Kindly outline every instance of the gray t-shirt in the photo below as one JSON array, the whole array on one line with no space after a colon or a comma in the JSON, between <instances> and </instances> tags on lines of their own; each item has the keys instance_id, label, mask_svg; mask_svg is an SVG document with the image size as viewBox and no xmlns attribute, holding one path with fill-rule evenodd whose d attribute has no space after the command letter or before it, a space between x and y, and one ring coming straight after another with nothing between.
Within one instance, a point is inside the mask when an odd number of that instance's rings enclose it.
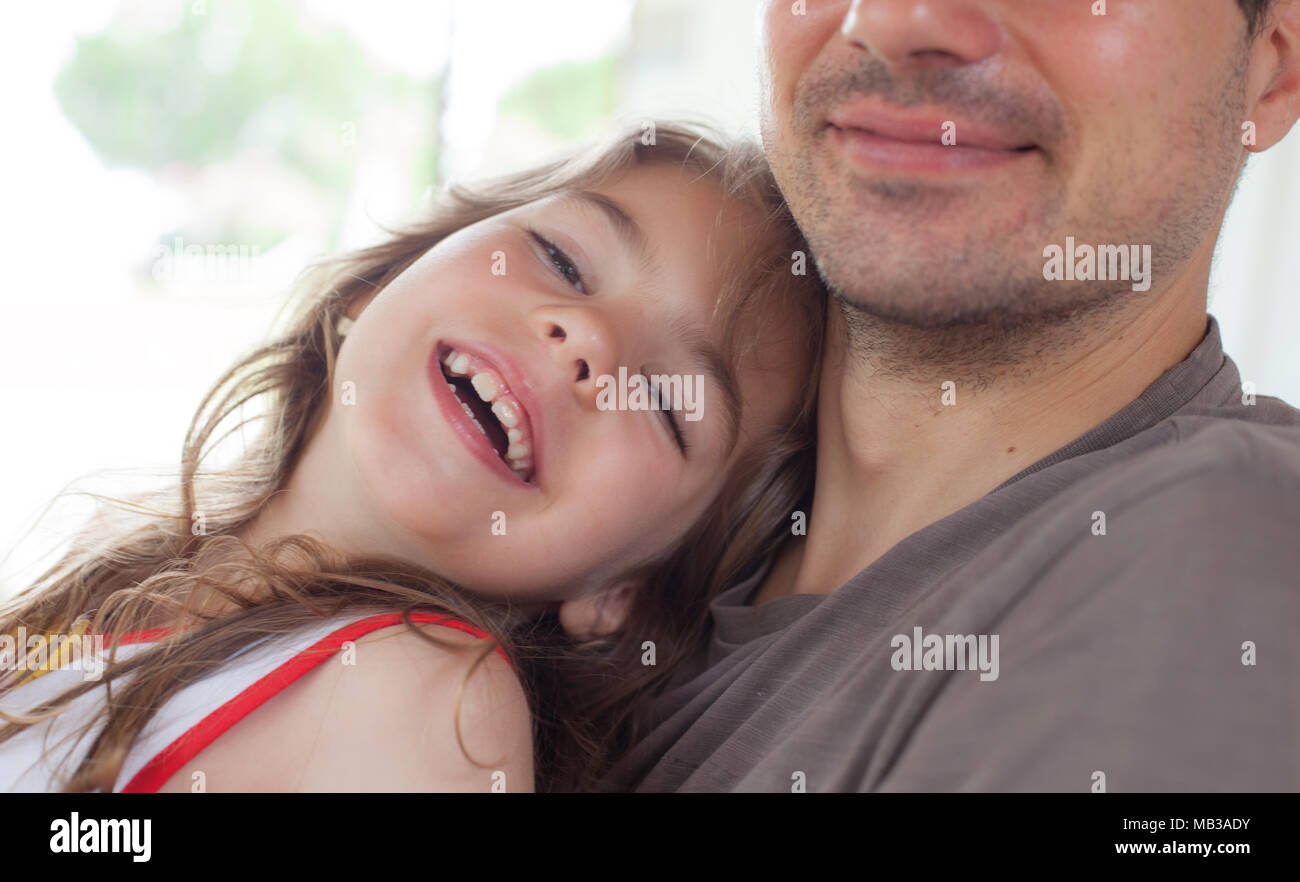
<instances>
[{"instance_id":1,"label":"gray t-shirt","mask_svg":"<svg viewBox=\"0 0 1300 882\"><path fill-rule=\"evenodd\" d=\"M1194 351L1115 416L1011 478L978 501L912 534L832 594L785 596L757 607L746 605L767 569L716 597L708 642L640 712L641 739L599 787L611 791L1247 791L1300 790L1300 410L1265 395L1244 404L1238 369L1223 353L1217 322L1209 315L1206 335Z\"/></svg>"}]
</instances>

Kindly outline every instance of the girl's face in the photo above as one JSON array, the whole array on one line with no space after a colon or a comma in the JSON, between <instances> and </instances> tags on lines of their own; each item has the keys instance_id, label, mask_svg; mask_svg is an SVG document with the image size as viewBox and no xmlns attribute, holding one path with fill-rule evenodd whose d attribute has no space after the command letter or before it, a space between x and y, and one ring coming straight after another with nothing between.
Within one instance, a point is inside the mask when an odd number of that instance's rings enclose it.
<instances>
[{"instance_id":1,"label":"girl's face","mask_svg":"<svg viewBox=\"0 0 1300 882\"><path fill-rule=\"evenodd\" d=\"M333 483L320 504L351 506L337 516L379 525L388 547L479 593L530 603L558 601L614 584L630 565L666 551L713 501L738 451L776 424L793 402L800 384L799 323L765 305L745 317L750 354L737 375L727 375L715 311L724 260L752 252L752 222L709 183L696 182L672 166L642 166L597 191L550 197L469 226L440 242L361 308L339 354L331 407L317 440L315 480ZM640 375L669 375L682 381L661 395L663 409L619 409L621 386L634 406ZM743 401L743 419L733 423L734 407Z\"/></svg>"}]
</instances>

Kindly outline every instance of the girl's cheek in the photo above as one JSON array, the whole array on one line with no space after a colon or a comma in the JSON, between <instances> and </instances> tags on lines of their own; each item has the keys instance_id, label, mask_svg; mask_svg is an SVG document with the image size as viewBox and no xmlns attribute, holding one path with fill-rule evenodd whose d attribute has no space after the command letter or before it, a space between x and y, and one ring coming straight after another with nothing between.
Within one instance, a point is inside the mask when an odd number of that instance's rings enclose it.
<instances>
[{"instance_id":1,"label":"girl's cheek","mask_svg":"<svg viewBox=\"0 0 1300 882\"><path fill-rule=\"evenodd\" d=\"M589 461L586 467L580 462L574 464L584 476L585 489L591 498L601 500L602 506L616 518L641 517L652 520L679 504L679 474L670 474L657 451L651 449L643 433L626 432L600 440L599 468Z\"/></svg>"}]
</instances>

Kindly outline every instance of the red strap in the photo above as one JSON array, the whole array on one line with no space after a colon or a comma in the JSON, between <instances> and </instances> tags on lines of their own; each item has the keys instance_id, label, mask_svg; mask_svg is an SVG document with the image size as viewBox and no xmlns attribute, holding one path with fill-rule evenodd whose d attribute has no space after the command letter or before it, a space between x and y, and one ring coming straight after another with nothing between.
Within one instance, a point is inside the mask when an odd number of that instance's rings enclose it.
<instances>
[{"instance_id":1,"label":"red strap","mask_svg":"<svg viewBox=\"0 0 1300 882\"><path fill-rule=\"evenodd\" d=\"M118 641L120 645L155 642L165 639L173 630L170 626L123 633ZM111 642L111 635L104 634L106 641Z\"/></svg>"},{"instance_id":2,"label":"red strap","mask_svg":"<svg viewBox=\"0 0 1300 882\"><path fill-rule=\"evenodd\" d=\"M344 642L355 639L373 631L403 623L401 613L385 613L358 620L331 633L258 680L189 729L153 758L134 776L121 792L155 792L189 761L226 731L262 704L338 651ZM455 629L482 639L490 637L485 632L467 623L434 614L415 612L410 617L413 622L434 624ZM509 659L499 645L496 650L509 665Z\"/></svg>"}]
</instances>

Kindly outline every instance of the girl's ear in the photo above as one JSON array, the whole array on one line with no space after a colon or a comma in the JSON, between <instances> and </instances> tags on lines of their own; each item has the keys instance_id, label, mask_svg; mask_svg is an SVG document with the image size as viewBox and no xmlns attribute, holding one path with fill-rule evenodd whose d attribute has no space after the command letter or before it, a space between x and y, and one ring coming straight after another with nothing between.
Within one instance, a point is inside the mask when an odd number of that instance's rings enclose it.
<instances>
[{"instance_id":1,"label":"girl's ear","mask_svg":"<svg viewBox=\"0 0 1300 882\"><path fill-rule=\"evenodd\" d=\"M613 633L622 627L630 611L633 598L641 586L634 581L625 581L608 588L562 602L559 609L559 621L567 634L577 640L590 640Z\"/></svg>"}]
</instances>

